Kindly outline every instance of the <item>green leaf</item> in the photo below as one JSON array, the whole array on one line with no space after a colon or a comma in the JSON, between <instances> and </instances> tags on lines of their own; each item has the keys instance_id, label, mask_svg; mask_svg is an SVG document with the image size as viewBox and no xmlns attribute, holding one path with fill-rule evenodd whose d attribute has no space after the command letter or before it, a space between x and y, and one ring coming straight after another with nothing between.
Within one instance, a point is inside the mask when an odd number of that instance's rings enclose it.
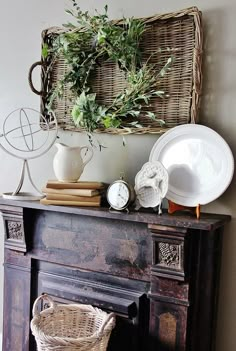
<instances>
[{"instance_id":1,"label":"green leaf","mask_svg":"<svg viewBox=\"0 0 236 351\"><path fill-rule=\"evenodd\" d=\"M164 77L164 76L166 73L166 69L164 68L162 68L160 72L160 76L163 77Z\"/></svg>"},{"instance_id":2,"label":"green leaf","mask_svg":"<svg viewBox=\"0 0 236 351\"><path fill-rule=\"evenodd\" d=\"M155 120L156 116L153 112L148 111L147 113L146 111L146 114L150 119Z\"/></svg>"},{"instance_id":3,"label":"green leaf","mask_svg":"<svg viewBox=\"0 0 236 351\"><path fill-rule=\"evenodd\" d=\"M84 105L86 102L86 96L84 90L77 99L76 102L77 105Z\"/></svg>"},{"instance_id":4,"label":"green leaf","mask_svg":"<svg viewBox=\"0 0 236 351\"><path fill-rule=\"evenodd\" d=\"M72 117L74 122L76 126L84 126L83 116L84 118L84 116L79 107L75 105L72 110Z\"/></svg>"},{"instance_id":5,"label":"green leaf","mask_svg":"<svg viewBox=\"0 0 236 351\"><path fill-rule=\"evenodd\" d=\"M95 101L96 97L96 93L91 93L93 94L88 94L87 97L88 101Z\"/></svg>"},{"instance_id":6,"label":"green leaf","mask_svg":"<svg viewBox=\"0 0 236 351\"><path fill-rule=\"evenodd\" d=\"M112 119L112 127L115 128L119 128L121 124L121 121L118 119Z\"/></svg>"},{"instance_id":7,"label":"green leaf","mask_svg":"<svg viewBox=\"0 0 236 351\"><path fill-rule=\"evenodd\" d=\"M104 106L99 106L98 109L98 113L100 117L104 117L106 115L107 109L107 108L102 107Z\"/></svg>"},{"instance_id":8,"label":"green leaf","mask_svg":"<svg viewBox=\"0 0 236 351\"><path fill-rule=\"evenodd\" d=\"M129 124L134 127L138 128L142 128L142 126L139 122L138 124L138 121L132 121L134 122L130 122Z\"/></svg>"},{"instance_id":9,"label":"green leaf","mask_svg":"<svg viewBox=\"0 0 236 351\"><path fill-rule=\"evenodd\" d=\"M123 128L132 116L131 127L142 128L139 119L140 112L144 105L148 106L151 98L157 96L161 98L165 97L165 91L158 89L160 80L170 70L174 60L173 56L168 58L162 68L157 70L157 64L151 63L151 56L142 64L142 55L139 44L141 36L146 29L146 25L142 21L132 18L124 19L122 26L118 26L109 21L107 14L108 6L106 5L102 14L96 12L94 16L82 11L76 1L72 0L73 9L65 12L72 16L75 23L69 22L64 26L69 30L54 37L51 51L46 47L42 49L42 56L47 57L49 53L52 61L62 56L68 67L68 71L63 74L59 84L48 94L47 101L48 105L53 106L52 101L63 96L63 89L65 85L69 86L74 97L72 100L76 100L72 110L72 117L76 126L82 126L90 133L102 125L106 128ZM91 72L104 60L113 61L122 70L127 83L126 88L116 96L110 106L98 105L96 93L92 93L92 88L89 84ZM163 125L164 120L158 120L153 112L148 111L147 116ZM170 52L171 48L160 48L155 51L155 55L163 51Z\"/></svg>"},{"instance_id":10,"label":"green leaf","mask_svg":"<svg viewBox=\"0 0 236 351\"><path fill-rule=\"evenodd\" d=\"M140 115L140 111L131 110L130 112L129 110L129 114L135 117L138 117Z\"/></svg>"},{"instance_id":11,"label":"green leaf","mask_svg":"<svg viewBox=\"0 0 236 351\"><path fill-rule=\"evenodd\" d=\"M65 12L70 15L74 16L74 14L71 10L67 9L66 8Z\"/></svg>"},{"instance_id":12,"label":"green leaf","mask_svg":"<svg viewBox=\"0 0 236 351\"><path fill-rule=\"evenodd\" d=\"M152 94L157 96L161 98L165 98L164 97L165 92L163 91L154 91Z\"/></svg>"},{"instance_id":13,"label":"green leaf","mask_svg":"<svg viewBox=\"0 0 236 351\"><path fill-rule=\"evenodd\" d=\"M73 29L77 28L76 27L76 26L70 22L69 22L65 24L63 24L63 27Z\"/></svg>"},{"instance_id":14,"label":"green leaf","mask_svg":"<svg viewBox=\"0 0 236 351\"><path fill-rule=\"evenodd\" d=\"M49 52L48 49L49 49L47 43L44 43L42 47L42 56L44 59L47 58Z\"/></svg>"},{"instance_id":15,"label":"green leaf","mask_svg":"<svg viewBox=\"0 0 236 351\"><path fill-rule=\"evenodd\" d=\"M110 128L112 125L112 121L111 117L107 116L104 120L103 118L103 121L102 121L105 127L106 128Z\"/></svg>"},{"instance_id":16,"label":"green leaf","mask_svg":"<svg viewBox=\"0 0 236 351\"><path fill-rule=\"evenodd\" d=\"M157 121L161 126L165 125L165 121L162 119L156 119L156 123Z\"/></svg>"}]
</instances>

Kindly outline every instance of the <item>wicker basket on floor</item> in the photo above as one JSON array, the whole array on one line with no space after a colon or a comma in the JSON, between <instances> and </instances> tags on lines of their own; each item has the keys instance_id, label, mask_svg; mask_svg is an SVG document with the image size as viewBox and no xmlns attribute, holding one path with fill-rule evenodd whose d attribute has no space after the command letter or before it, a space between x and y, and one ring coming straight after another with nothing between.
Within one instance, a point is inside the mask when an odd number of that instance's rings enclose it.
<instances>
[{"instance_id":1,"label":"wicker basket on floor","mask_svg":"<svg viewBox=\"0 0 236 351\"><path fill-rule=\"evenodd\" d=\"M38 351L106 351L111 331L115 325L115 316L113 312L109 314L101 310L90 305L74 304L67 305L61 304L57 304L47 295L45 294L38 297L35 301L33 307L33 318L31 322L31 329L36 340ZM47 299L50 307L38 313L37 307L38 301Z\"/></svg>"}]
</instances>

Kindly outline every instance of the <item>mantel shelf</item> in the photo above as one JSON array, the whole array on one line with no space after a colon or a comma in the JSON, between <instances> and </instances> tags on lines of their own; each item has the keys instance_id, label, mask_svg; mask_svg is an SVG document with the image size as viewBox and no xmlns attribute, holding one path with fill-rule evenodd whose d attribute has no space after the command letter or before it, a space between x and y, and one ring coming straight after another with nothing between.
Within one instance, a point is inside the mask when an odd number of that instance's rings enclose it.
<instances>
[{"instance_id":1,"label":"mantel shelf","mask_svg":"<svg viewBox=\"0 0 236 351\"><path fill-rule=\"evenodd\" d=\"M132 210L130 213L114 211L109 211L109 207L94 208L67 206L42 205L39 201L21 201L7 200L0 197L0 205L20 207L27 209L31 209L51 211L72 214L111 219L117 219L123 221L135 222L168 226L172 227L176 227L203 230L209 231L214 230L222 226L226 223L230 221L231 217L228 215L201 213L200 219L196 219L194 215L187 213L182 213L170 215L164 211L162 215L159 215L152 210L148 210L142 209L138 211Z\"/></svg>"}]
</instances>

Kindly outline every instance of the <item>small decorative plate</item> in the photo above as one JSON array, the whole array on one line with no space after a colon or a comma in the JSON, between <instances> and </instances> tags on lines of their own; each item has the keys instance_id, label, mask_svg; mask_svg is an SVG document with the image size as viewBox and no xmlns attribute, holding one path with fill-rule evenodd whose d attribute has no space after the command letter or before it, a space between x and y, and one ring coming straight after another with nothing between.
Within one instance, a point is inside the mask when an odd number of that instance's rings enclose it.
<instances>
[{"instance_id":1,"label":"small decorative plate","mask_svg":"<svg viewBox=\"0 0 236 351\"><path fill-rule=\"evenodd\" d=\"M137 197L138 202L137 207L150 207L154 208L160 205L167 192L168 188L168 172L160 162L156 161L157 162L148 162L144 164L142 168L137 174L135 178L135 190Z\"/></svg>"},{"instance_id":2,"label":"small decorative plate","mask_svg":"<svg viewBox=\"0 0 236 351\"><path fill-rule=\"evenodd\" d=\"M220 196L228 187L232 179L234 171L234 161L232 153L228 145L222 137L213 130L202 125L192 124L187 124L173 128L160 137L154 145L151 151L149 161L160 161L168 171L169 177L169 186L166 198L178 204L186 206L194 206L207 204Z\"/></svg>"}]
</instances>

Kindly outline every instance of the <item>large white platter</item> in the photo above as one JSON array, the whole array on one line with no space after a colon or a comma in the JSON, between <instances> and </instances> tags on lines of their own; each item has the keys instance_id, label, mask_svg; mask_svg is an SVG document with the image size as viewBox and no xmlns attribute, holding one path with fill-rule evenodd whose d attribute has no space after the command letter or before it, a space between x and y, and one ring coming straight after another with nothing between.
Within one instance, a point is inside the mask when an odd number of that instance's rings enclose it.
<instances>
[{"instance_id":1,"label":"large white platter","mask_svg":"<svg viewBox=\"0 0 236 351\"><path fill-rule=\"evenodd\" d=\"M171 129L159 138L154 145L150 154L149 161L160 161L169 173L169 186L166 198L178 204L186 206L194 206L207 204L220 196L227 188L232 180L234 169L234 161L232 153L228 145L222 137L212 129L201 125L191 124L185 124Z\"/></svg>"}]
</instances>

